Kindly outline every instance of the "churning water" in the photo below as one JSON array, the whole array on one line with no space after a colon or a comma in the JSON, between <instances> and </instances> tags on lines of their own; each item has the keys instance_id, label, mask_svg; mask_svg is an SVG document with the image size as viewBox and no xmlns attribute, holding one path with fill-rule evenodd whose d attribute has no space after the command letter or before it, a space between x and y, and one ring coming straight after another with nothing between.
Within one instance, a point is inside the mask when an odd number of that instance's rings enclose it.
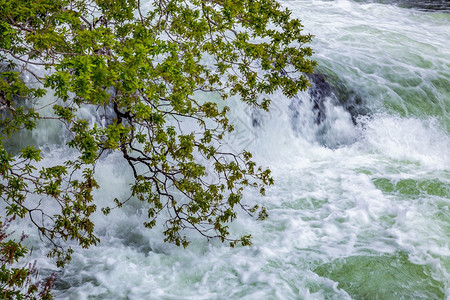
<instances>
[{"instance_id":1,"label":"churning water","mask_svg":"<svg viewBox=\"0 0 450 300\"><path fill-rule=\"evenodd\" d=\"M249 190L244 201L260 203L268 208L269 219L259 221L244 215L230 226L234 234L252 234L254 246L230 248L215 241L207 241L192 233L192 245L185 250L164 242L161 227L150 231L142 227L146 214L136 200L106 217L100 213L94 217L101 244L88 250L77 249L72 262L58 274L57 298L66 299L416 299L450 299L450 18L447 1L439 1L443 6L427 7L427 1L283 0L283 4L302 20L305 31L316 35L312 46L319 64L312 88L292 101L274 94L271 114L256 113L233 98L231 117L236 124L236 131L228 143L237 150L244 147L254 152L259 163L272 169L276 183L263 198ZM97 167L99 181L103 187L97 194L99 207L109 205L114 196L125 196L132 176L118 155L106 156ZM47 155L45 163L67 159L67 149L57 148ZM51 262L41 259L40 266L51 268Z\"/></svg>"}]
</instances>

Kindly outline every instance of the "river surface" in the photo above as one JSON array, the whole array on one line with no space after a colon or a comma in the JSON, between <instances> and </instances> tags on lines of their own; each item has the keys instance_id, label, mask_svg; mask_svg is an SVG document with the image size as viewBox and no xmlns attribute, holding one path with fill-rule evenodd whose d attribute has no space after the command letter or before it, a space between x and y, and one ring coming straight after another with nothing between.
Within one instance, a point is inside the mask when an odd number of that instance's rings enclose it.
<instances>
[{"instance_id":1,"label":"river surface","mask_svg":"<svg viewBox=\"0 0 450 300\"><path fill-rule=\"evenodd\" d=\"M137 202L130 201L123 209L114 211L106 217L99 213L94 217L101 244L88 250L76 249L73 259L64 270L58 272L56 299L450 299L450 16L447 1L415 1L283 0L282 4L304 23L304 30L316 36L312 45L318 65L319 81L313 84L315 90L302 93L294 101L275 94L270 114L255 113L235 99L230 99L231 119L236 123L236 132L229 139L230 146L238 150L244 147L254 152L257 162L272 169L275 183L263 198L251 190L244 195L247 203L257 202L268 207L269 218L263 222L244 215L231 225L232 234L253 234L253 246L230 248L216 241L207 241L198 235L188 233L193 242L186 250L163 242L161 226L149 231L142 226L146 213ZM96 194L99 207L109 205L112 198L126 195L132 175L118 155L111 154L97 165L99 183L103 188ZM67 149L58 147L47 154L43 163L67 159ZM52 269L51 262L41 258L38 262L41 267ZM320 112L314 108L314 101L320 101Z\"/></svg>"}]
</instances>

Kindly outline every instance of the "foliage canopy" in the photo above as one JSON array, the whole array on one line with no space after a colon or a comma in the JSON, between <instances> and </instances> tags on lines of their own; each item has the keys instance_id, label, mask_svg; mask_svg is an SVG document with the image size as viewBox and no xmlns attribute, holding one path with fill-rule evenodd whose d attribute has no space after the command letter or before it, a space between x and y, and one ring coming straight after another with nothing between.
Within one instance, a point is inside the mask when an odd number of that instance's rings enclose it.
<instances>
[{"instance_id":1,"label":"foliage canopy","mask_svg":"<svg viewBox=\"0 0 450 300\"><path fill-rule=\"evenodd\" d=\"M186 228L192 228L209 238L216 237L233 245L250 243L250 236L230 237L227 223L236 218L236 208L240 207L250 213L259 211L260 218L266 215L264 208L244 206L241 202L243 189L248 186L256 188L264 195L264 186L272 183L270 171L257 166L252 160L250 152L232 153L220 150L225 136L234 130L227 116L228 106L223 107L215 101L199 101L199 94L219 95L223 101L233 95L252 106L267 110L271 101L261 96L280 90L290 98L308 85L305 75L313 71L312 50L305 45L312 37L302 33L302 24L274 0L158 0L145 2L141 0L0 0L0 177L0 195L8 215L29 218L38 228L41 235L53 243L54 248L50 254L58 256L60 265L70 257L71 250L64 247L64 241L73 240L83 247L98 243L91 217L96 208L93 192L99 186L95 179L96 164L101 156L111 152L119 152L132 170L134 181L130 188L130 196L141 200L149 211L145 227L152 228L163 210L170 216L165 222L165 240L186 247L189 242L182 232ZM30 145L13 154L4 144L7 138L22 129L34 130L39 122L54 122L61 121L67 132L67 145L80 153L77 158L59 165L37 166L42 157L41 149ZM91 122L79 113L80 107L102 111L106 120L103 124ZM50 89L56 97L52 114L41 113L42 98ZM206 176L206 166L212 164L217 179L212 180ZM126 199L115 199L115 206L121 206ZM44 203L54 202L52 214ZM103 207L103 213L108 214L111 208Z\"/></svg>"}]
</instances>

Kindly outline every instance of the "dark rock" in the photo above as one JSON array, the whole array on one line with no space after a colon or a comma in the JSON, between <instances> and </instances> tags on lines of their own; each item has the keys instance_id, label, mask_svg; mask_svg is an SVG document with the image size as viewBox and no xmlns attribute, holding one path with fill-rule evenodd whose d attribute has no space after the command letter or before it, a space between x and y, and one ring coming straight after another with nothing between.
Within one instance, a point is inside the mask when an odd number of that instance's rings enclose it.
<instances>
[{"instance_id":1,"label":"dark rock","mask_svg":"<svg viewBox=\"0 0 450 300\"><path fill-rule=\"evenodd\" d=\"M308 76L311 86L308 90L313 106L313 110L315 117L315 123L319 125L326 119L326 109L324 103L328 100L334 105L341 106L350 113L353 121L356 125L356 120L359 115L364 115L367 113L363 105L362 97L357 93L347 87L343 82L338 79L328 78L324 75L320 73L315 73ZM292 117L295 119L299 117L299 114L296 108L301 100L297 97L290 106L291 111L293 111Z\"/></svg>"},{"instance_id":2,"label":"dark rock","mask_svg":"<svg viewBox=\"0 0 450 300\"><path fill-rule=\"evenodd\" d=\"M309 76L309 79L311 86L308 91L309 91L310 96L313 103L313 109L315 116L315 120L316 124L321 124L326 117L324 101L328 98L333 96L333 87L327 82L323 74L316 73Z\"/></svg>"}]
</instances>

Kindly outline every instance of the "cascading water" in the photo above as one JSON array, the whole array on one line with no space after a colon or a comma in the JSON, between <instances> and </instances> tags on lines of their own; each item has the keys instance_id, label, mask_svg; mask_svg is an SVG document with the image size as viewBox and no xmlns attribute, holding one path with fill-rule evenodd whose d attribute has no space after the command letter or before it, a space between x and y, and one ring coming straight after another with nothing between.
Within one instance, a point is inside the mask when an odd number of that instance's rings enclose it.
<instances>
[{"instance_id":1,"label":"cascading water","mask_svg":"<svg viewBox=\"0 0 450 300\"><path fill-rule=\"evenodd\" d=\"M64 299L383 299L414 298L441 299L450 297L450 114L450 14L444 9L424 10L427 1L396 1L394 6L385 1L314 0L283 0L283 4L302 20L306 31L315 35L313 46L319 65L312 89L291 100L274 94L271 113L254 112L236 99L230 99L231 119L236 123L236 132L228 141L235 151L245 147L254 153L258 162L271 168L276 182L264 198L249 191L245 196L246 201L260 203L268 208L269 218L263 222L244 216L231 225L232 233L252 233L254 246L231 248L192 234L193 243L186 250L163 242L162 229L146 230L142 224L146 216L139 203L131 201L121 210L116 210L106 217L99 213L94 218L101 244L87 250L77 249L72 261L58 275L57 298ZM97 167L99 184L103 187L96 195L99 208L115 197L125 196L132 176L118 156L112 154L103 158ZM52 147L42 163L65 160L69 154L65 148ZM41 257L38 264L44 269L53 265ZM35 247L34 254L38 256L46 251ZM38 244L38 237L31 237L30 243Z\"/></svg>"}]
</instances>

